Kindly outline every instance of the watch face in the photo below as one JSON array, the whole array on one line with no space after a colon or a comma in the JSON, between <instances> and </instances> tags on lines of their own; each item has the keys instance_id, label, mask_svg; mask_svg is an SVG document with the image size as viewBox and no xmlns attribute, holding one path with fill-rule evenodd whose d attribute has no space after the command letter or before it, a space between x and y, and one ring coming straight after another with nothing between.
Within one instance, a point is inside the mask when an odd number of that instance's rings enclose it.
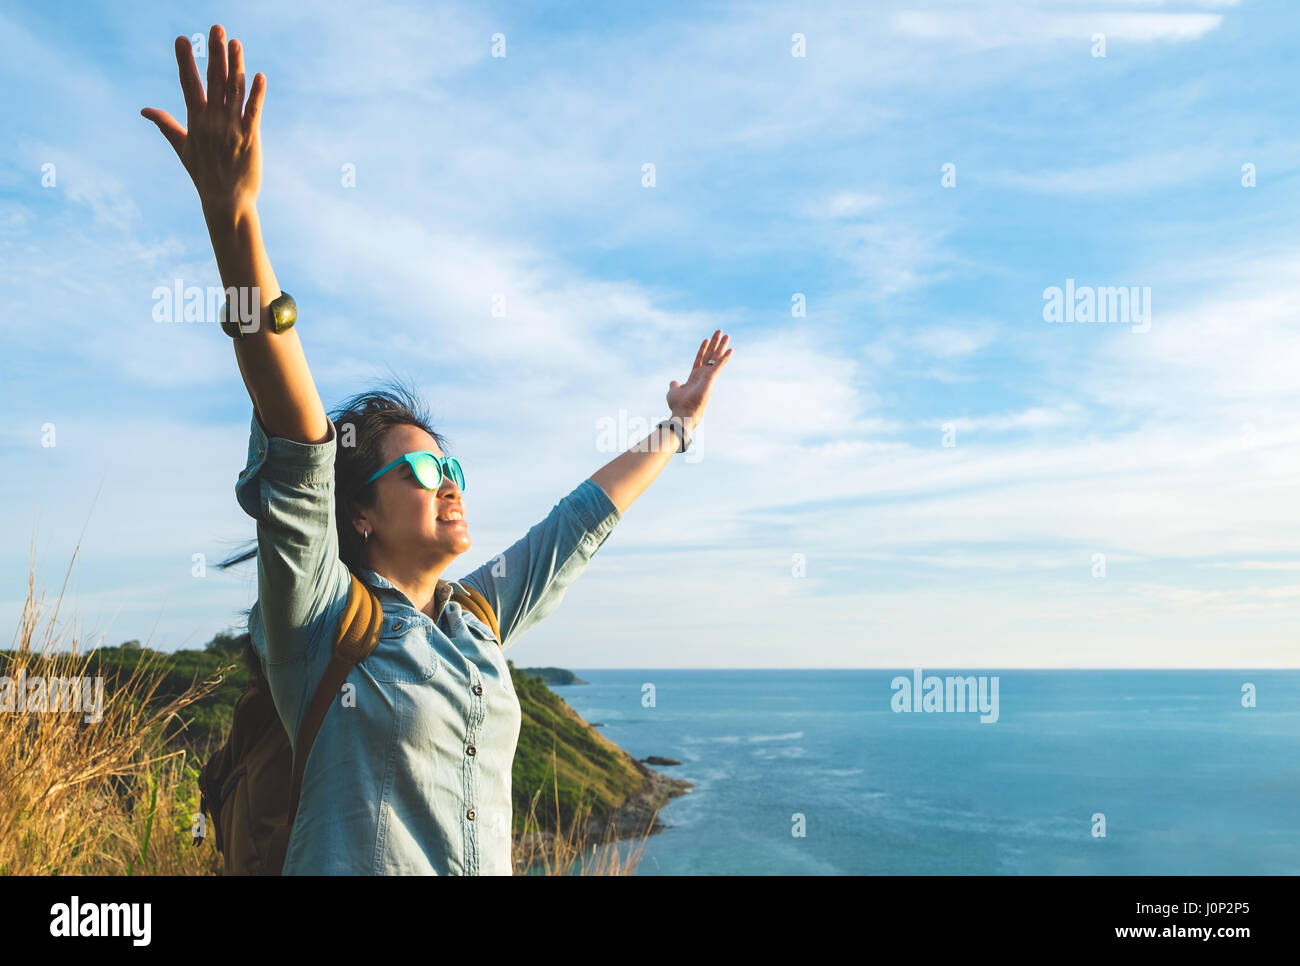
<instances>
[{"instance_id":1,"label":"watch face","mask_svg":"<svg viewBox=\"0 0 1300 966\"><path fill-rule=\"evenodd\" d=\"M270 306L272 319L272 331L278 334L291 328L296 320L296 304L288 294L282 292L280 297L272 301Z\"/></svg>"}]
</instances>

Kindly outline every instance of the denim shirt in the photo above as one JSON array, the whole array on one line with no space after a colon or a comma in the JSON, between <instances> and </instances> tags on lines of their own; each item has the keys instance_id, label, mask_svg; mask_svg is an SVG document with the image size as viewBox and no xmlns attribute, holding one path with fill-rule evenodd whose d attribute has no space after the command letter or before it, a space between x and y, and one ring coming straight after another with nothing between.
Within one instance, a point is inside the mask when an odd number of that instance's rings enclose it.
<instances>
[{"instance_id":1,"label":"denim shirt","mask_svg":"<svg viewBox=\"0 0 1300 966\"><path fill-rule=\"evenodd\" d=\"M598 484L587 478L561 500L516 543L458 581L440 581L435 595L436 621L414 607L406 595L373 569L356 575L377 592L385 616L375 652L354 668L329 710L310 751L283 874L511 874L511 770L521 723L521 710L503 653L524 631L552 611L621 517ZM331 657L333 642L350 586L350 573L338 554L334 464L338 431L332 421L327 442L306 444L268 435L254 410L246 466L235 483L238 503L258 524L258 598L249 616L249 630L285 730L294 743L307 707ZM499 623L500 645L487 626L447 597L468 585L490 601Z\"/></svg>"}]
</instances>

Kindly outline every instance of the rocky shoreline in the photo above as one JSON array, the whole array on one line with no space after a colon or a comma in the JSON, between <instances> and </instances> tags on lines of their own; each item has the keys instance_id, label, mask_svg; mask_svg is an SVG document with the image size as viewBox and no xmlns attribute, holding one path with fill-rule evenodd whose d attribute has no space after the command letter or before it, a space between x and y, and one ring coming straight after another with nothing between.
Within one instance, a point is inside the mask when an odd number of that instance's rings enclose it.
<instances>
[{"instance_id":1,"label":"rocky shoreline","mask_svg":"<svg viewBox=\"0 0 1300 966\"><path fill-rule=\"evenodd\" d=\"M658 820L658 813L673 798L686 794L693 786L692 782L668 776L628 757L644 777L642 785L611 813L606 821L589 821L582 838L589 842L620 841L657 833L668 827ZM516 838L515 874L523 874L526 870L522 856L532 855L534 863L554 860L554 832L543 831Z\"/></svg>"}]
</instances>

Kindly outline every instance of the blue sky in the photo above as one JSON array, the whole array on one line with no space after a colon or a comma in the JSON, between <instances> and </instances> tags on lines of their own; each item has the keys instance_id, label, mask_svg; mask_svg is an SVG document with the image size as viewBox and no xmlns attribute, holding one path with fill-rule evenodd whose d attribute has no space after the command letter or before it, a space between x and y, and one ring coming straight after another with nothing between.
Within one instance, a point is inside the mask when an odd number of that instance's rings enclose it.
<instances>
[{"instance_id":1,"label":"blue sky","mask_svg":"<svg viewBox=\"0 0 1300 966\"><path fill-rule=\"evenodd\" d=\"M154 323L156 286L219 284L196 196L174 154L139 108L183 112L171 41L222 22L268 79L261 220L280 284L297 298L304 346L327 408L395 372L416 382L466 470L473 546L452 578L500 551L613 454L598 449L601 420L664 417L667 382L684 377L700 338L722 326L735 345L689 463L680 456L632 508L555 613L510 650L515 663L586 667L1295 666L1300 574L1297 268L1296 6L1282 2L718 4L353 5L225 4L39 5L25 0L0 12L0 74L8 91L0 153L0 306L3 310L3 546L0 618L19 624L33 532L38 583L52 603L80 539L59 623L89 644L138 638L163 649L201 646L254 599L256 568L191 576L193 553L215 561L254 534L232 491L245 460L250 408L228 341L215 326ZM1046 323L1044 290L1077 284L1149 291L1150 325ZM506 317L491 315L493 294L505 293Z\"/></svg>"}]
</instances>

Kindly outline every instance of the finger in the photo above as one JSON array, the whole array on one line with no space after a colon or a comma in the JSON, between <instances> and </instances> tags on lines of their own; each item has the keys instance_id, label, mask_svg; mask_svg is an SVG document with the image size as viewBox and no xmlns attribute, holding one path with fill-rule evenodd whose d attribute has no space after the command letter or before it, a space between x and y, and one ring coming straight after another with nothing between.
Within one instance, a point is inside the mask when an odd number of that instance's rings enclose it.
<instances>
[{"instance_id":1,"label":"finger","mask_svg":"<svg viewBox=\"0 0 1300 966\"><path fill-rule=\"evenodd\" d=\"M727 350L719 360L714 368L716 371L720 371L732 355L733 350L729 348Z\"/></svg>"},{"instance_id":2,"label":"finger","mask_svg":"<svg viewBox=\"0 0 1300 966\"><path fill-rule=\"evenodd\" d=\"M692 367L693 370L700 367L703 363L708 340L702 340Z\"/></svg>"},{"instance_id":3,"label":"finger","mask_svg":"<svg viewBox=\"0 0 1300 966\"><path fill-rule=\"evenodd\" d=\"M727 348L729 337L728 335L723 335L721 339L714 348L711 358L717 359L720 354Z\"/></svg>"},{"instance_id":4,"label":"finger","mask_svg":"<svg viewBox=\"0 0 1300 966\"><path fill-rule=\"evenodd\" d=\"M146 108L141 111L142 116L153 122L163 134L179 156L182 152L186 136L186 131L171 115L164 111L150 108Z\"/></svg>"},{"instance_id":5,"label":"finger","mask_svg":"<svg viewBox=\"0 0 1300 966\"><path fill-rule=\"evenodd\" d=\"M266 87L266 77L260 72L255 75L249 92L248 101L244 113L243 121L245 132L251 134L256 130L260 122Z\"/></svg>"},{"instance_id":6,"label":"finger","mask_svg":"<svg viewBox=\"0 0 1300 966\"><path fill-rule=\"evenodd\" d=\"M238 40L231 39L229 43L229 61L230 65L225 92L225 101L226 109L230 117L237 120L241 118L245 92L245 83L244 62L242 46Z\"/></svg>"},{"instance_id":7,"label":"finger","mask_svg":"<svg viewBox=\"0 0 1300 966\"><path fill-rule=\"evenodd\" d=\"M709 341L709 348L707 357L711 358L717 349L722 332L719 329L714 332Z\"/></svg>"},{"instance_id":8,"label":"finger","mask_svg":"<svg viewBox=\"0 0 1300 966\"><path fill-rule=\"evenodd\" d=\"M209 40L209 62L207 72L207 100L209 105L218 108L224 107L226 75L226 57L224 29L219 25L214 25L211 29Z\"/></svg>"},{"instance_id":9,"label":"finger","mask_svg":"<svg viewBox=\"0 0 1300 966\"><path fill-rule=\"evenodd\" d=\"M180 35L175 42L175 52L180 75L180 79L187 110L189 123L192 123L194 118L206 105L202 83L193 54L193 49L189 40Z\"/></svg>"}]
</instances>

